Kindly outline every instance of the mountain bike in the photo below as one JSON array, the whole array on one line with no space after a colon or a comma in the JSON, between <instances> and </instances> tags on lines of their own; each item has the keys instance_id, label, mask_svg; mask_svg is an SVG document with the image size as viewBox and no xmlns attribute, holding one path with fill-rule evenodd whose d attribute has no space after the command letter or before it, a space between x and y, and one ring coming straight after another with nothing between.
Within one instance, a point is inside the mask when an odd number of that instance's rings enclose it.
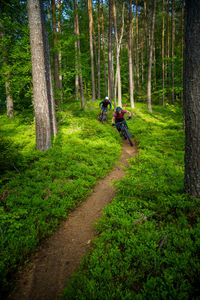
<instances>
[{"instance_id":1,"label":"mountain bike","mask_svg":"<svg viewBox=\"0 0 200 300\"><path fill-rule=\"evenodd\" d=\"M101 115L101 113L100 113L98 118L101 123L104 124L104 122L108 120L108 116L106 112L104 110Z\"/></svg>"},{"instance_id":2,"label":"mountain bike","mask_svg":"<svg viewBox=\"0 0 200 300\"><path fill-rule=\"evenodd\" d=\"M120 135L126 139L128 139L129 142L132 147L133 145L133 143L131 139L131 135L128 129L123 122L119 122L118 124L122 125L120 126L121 132L120 130Z\"/></svg>"}]
</instances>

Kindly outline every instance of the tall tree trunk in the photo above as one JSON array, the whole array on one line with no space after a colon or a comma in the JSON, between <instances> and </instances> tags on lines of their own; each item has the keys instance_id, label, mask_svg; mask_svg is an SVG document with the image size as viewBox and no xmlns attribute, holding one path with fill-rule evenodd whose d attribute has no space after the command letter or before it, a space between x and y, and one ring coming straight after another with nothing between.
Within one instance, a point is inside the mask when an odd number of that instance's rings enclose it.
<instances>
[{"instance_id":1,"label":"tall tree trunk","mask_svg":"<svg viewBox=\"0 0 200 300\"><path fill-rule=\"evenodd\" d=\"M61 94L61 98L63 96L62 87L62 55L61 50L59 47L58 54L59 70L59 89ZM58 32L60 37L62 33L61 18L61 7L63 3L59 0L57 0L58 14Z\"/></svg>"},{"instance_id":2,"label":"tall tree trunk","mask_svg":"<svg viewBox=\"0 0 200 300\"><path fill-rule=\"evenodd\" d=\"M173 62L174 58L174 0L171 0L171 80L172 84L171 86L172 90L171 99L173 106L174 104L174 60Z\"/></svg>"},{"instance_id":3,"label":"tall tree trunk","mask_svg":"<svg viewBox=\"0 0 200 300\"><path fill-rule=\"evenodd\" d=\"M46 28L45 14L44 13L43 6L41 6L41 17L42 27L42 31L44 46L44 55L45 69L47 93L48 101L49 113L50 119L51 135L56 136L57 132L56 116L55 105L53 89L52 80L51 70L50 59L50 54L49 43Z\"/></svg>"},{"instance_id":4,"label":"tall tree trunk","mask_svg":"<svg viewBox=\"0 0 200 300\"><path fill-rule=\"evenodd\" d=\"M199 83L200 73L200 38L199 40L200 32L200 2L197 0L186 0L186 16L185 39L184 62L184 104L185 126L185 175L184 182L185 192L196 198L200 198L200 87Z\"/></svg>"},{"instance_id":5,"label":"tall tree trunk","mask_svg":"<svg viewBox=\"0 0 200 300\"><path fill-rule=\"evenodd\" d=\"M167 0L167 5L166 20L166 45L165 49L166 49L165 57L167 58L166 69L165 77L167 85L168 85L169 69L169 47L170 49L169 44L169 35L170 37L169 30L170 32L169 27L169 0Z\"/></svg>"},{"instance_id":6,"label":"tall tree trunk","mask_svg":"<svg viewBox=\"0 0 200 300\"><path fill-rule=\"evenodd\" d=\"M5 81L6 95L6 101L7 113L7 117L10 118L14 118L14 109L13 100L12 96L10 92L10 72L8 71L6 71L6 77L5 75L6 79Z\"/></svg>"},{"instance_id":7,"label":"tall tree trunk","mask_svg":"<svg viewBox=\"0 0 200 300\"><path fill-rule=\"evenodd\" d=\"M6 97L7 115L8 118L14 118L14 109L13 100L12 96L10 92L10 75L9 66L7 65L6 52L6 47L4 46L3 47L3 55L2 60L3 64L7 70L5 73L5 81ZM5 35L3 26L1 22L0 23L0 36L1 40L3 40L4 39ZM2 43L4 45L4 40Z\"/></svg>"},{"instance_id":8,"label":"tall tree trunk","mask_svg":"<svg viewBox=\"0 0 200 300\"><path fill-rule=\"evenodd\" d=\"M112 13L112 0L109 0L109 22L108 39L108 96L112 101L113 97L113 70L112 47Z\"/></svg>"},{"instance_id":9,"label":"tall tree trunk","mask_svg":"<svg viewBox=\"0 0 200 300\"><path fill-rule=\"evenodd\" d=\"M116 81L118 89L118 106L122 106L121 89L121 83L120 66L120 62L119 58L120 52L120 47L118 39L117 23L116 16L116 9L115 0L113 0L113 17L114 21L115 35L115 39L116 57Z\"/></svg>"},{"instance_id":10,"label":"tall tree trunk","mask_svg":"<svg viewBox=\"0 0 200 300\"><path fill-rule=\"evenodd\" d=\"M102 98L101 97L101 93L100 78L100 54L101 46L100 25L100 0L98 0L98 61L97 66L98 66L97 70L98 74L98 99Z\"/></svg>"},{"instance_id":11,"label":"tall tree trunk","mask_svg":"<svg viewBox=\"0 0 200 300\"><path fill-rule=\"evenodd\" d=\"M81 57L80 44L80 35L79 28L78 11L77 0L74 0L75 21L75 36L76 40L75 47L75 53L77 61L76 60L76 65L75 65L77 68L78 81L77 85L78 87L80 86L81 105L81 108L84 109L85 109L85 104L83 88L82 71L80 57Z\"/></svg>"},{"instance_id":12,"label":"tall tree trunk","mask_svg":"<svg viewBox=\"0 0 200 300\"><path fill-rule=\"evenodd\" d=\"M93 44L93 21L92 4L92 0L88 0L88 5L89 23L89 31L90 45L90 49L91 67L91 71L92 89L92 98L95 102L96 99L95 90L95 84L94 67L94 61Z\"/></svg>"},{"instance_id":13,"label":"tall tree trunk","mask_svg":"<svg viewBox=\"0 0 200 300\"><path fill-rule=\"evenodd\" d=\"M164 107L165 103L165 94L164 90L165 86L165 70L164 53L164 49L165 45L164 41L165 37L165 0L163 0L163 4L162 19L162 91L163 89L162 96L162 104Z\"/></svg>"},{"instance_id":14,"label":"tall tree trunk","mask_svg":"<svg viewBox=\"0 0 200 300\"><path fill-rule=\"evenodd\" d=\"M181 10L181 47L180 56L183 61L184 42L183 40L184 38L184 4ZM181 86L183 86L183 63L182 61L181 68L181 84L182 82ZM183 91L181 91L181 101L183 101Z\"/></svg>"},{"instance_id":15,"label":"tall tree trunk","mask_svg":"<svg viewBox=\"0 0 200 300\"><path fill-rule=\"evenodd\" d=\"M156 88L156 48L154 44L153 51L153 59L154 73L154 88Z\"/></svg>"},{"instance_id":16,"label":"tall tree trunk","mask_svg":"<svg viewBox=\"0 0 200 300\"><path fill-rule=\"evenodd\" d=\"M150 47L149 59L148 74L147 91L147 101L148 109L151 113L152 112L151 99L151 80L152 62L152 56L153 52L154 36L155 23L156 7L156 0L154 0L152 16L151 36Z\"/></svg>"},{"instance_id":17,"label":"tall tree trunk","mask_svg":"<svg viewBox=\"0 0 200 300\"><path fill-rule=\"evenodd\" d=\"M145 24L144 22L145 26L145 35L146 49L146 61L148 61L148 37L147 22L147 8L146 1L144 1L144 15L145 19L144 20Z\"/></svg>"},{"instance_id":18,"label":"tall tree trunk","mask_svg":"<svg viewBox=\"0 0 200 300\"><path fill-rule=\"evenodd\" d=\"M53 99L49 99L52 93L50 83L51 76L49 67L50 65L49 57L48 53L49 49L47 46L47 39L44 16L43 9L43 0L28 0L27 5L29 24L30 33L31 53L32 65L33 87L34 109L35 114L36 134L36 140L37 150L44 151L51 147L51 134L53 129L51 125L52 124L51 120L53 108L52 107L52 103Z\"/></svg>"},{"instance_id":19,"label":"tall tree trunk","mask_svg":"<svg viewBox=\"0 0 200 300\"><path fill-rule=\"evenodd\" d=\"M136 0L136 68L137 84L137 88L139 92L140 87L140 83L139 68L139 56L138 43L139 43L138 41L139 37L138 22L138 0Z\"/></svg>"},{"instance_id":20,"label":"tall tree trunk","mask_svg":"<svg viewBox=\"0 0 200 300\"><path fill-rule=\"evenodd\" d=\"M104 33L104 23L103 8L103 0L102 0L101 9L101 17L102 33L102 38L103 54L103 58L104 70L104 74L105 90L105 95L107 95L107 83L106 68L105 52L105 48Z\"/></svg>"},{"instance_id":21,"label":"tall tree trunk","mask_svg":"<svg viewBox=\"0 0 200 300\"><path fill-rule=\"evenodd\" d=\"M54 50L53 54L54 68L54 75L55 93L55 97L57 106L60 108L60 93L59 72L58 54L57 51L57 28L56 15L56 11L55 0L51 0L52 18L53 28L53 32L54 38L53 36Z\"/></svg>"},{"instance_id":22,"label":"tall tree trunk","mask_svg":"<svg viewBox=\"0 0 200 300\"><path fill-rule=\"evenodd\" d=\"M131 108L134 108L134 87L133 72L133 68L132 51L132 45L133 41L132 30L132 0L129 0L129 31L128 48L128 52L129 70L129 86L130 100Z\"/></svg>"},{"instance_id":23,"label":"tall tree trunk","mask_svg":"<svg viewBox=\"0 0 200 300\"><path fill-rule=\"evenodd\" d=\"M144 82L144 30L143 25L144 27L143 23L144 19L143 21L143 16L141 19L141 41L140 45L141 53L141 75L142 85Z\"/></svg>"},{"instance_id":24,"label":"tall tree trunk","mask_svg":"<svg viewBox=\"0 0 200 300\"><path fill-rule=\"evenodd\" d=\"M74 29L75 43L74 41L75 45L75 100L78 101L79 95L79 80L78 63L78 44L77 27L77 20L76 20L78 16L77 15L77 2L78 1L74 0Z\"/></svg>"}]
</instances>

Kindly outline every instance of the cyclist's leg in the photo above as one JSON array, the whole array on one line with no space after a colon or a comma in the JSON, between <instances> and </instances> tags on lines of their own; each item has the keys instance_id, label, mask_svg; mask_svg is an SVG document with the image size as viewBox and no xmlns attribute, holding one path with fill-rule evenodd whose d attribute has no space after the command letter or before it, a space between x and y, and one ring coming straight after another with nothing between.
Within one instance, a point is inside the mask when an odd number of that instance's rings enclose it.
<instances>
[{"instance_id":1,"label":"cyclist's leg","mask_svg":"<svg viewBox=\"0 0 200 300\"><path fill-rule=\"evenodd\" d=\"M121 130L121 124L116 122L115 124L118 131L119 133Z\"/></svg>"}]
</instances>

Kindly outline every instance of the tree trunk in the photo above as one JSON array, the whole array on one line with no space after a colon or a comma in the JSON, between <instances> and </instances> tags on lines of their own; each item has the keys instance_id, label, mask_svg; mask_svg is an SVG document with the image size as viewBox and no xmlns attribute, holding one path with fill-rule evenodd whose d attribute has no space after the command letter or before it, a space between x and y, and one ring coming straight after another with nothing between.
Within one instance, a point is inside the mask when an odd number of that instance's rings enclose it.
<instances>
[{"instance_id":1,"label":"tree trunk","mask_svg":"<svg viewBox=\"0 0 200 300\"><path fill-rule=\"evenodd\" d=\"M139 57L138 42L139 37L138 22L138 0L136 0L136 68L137 84L137 88L139 92L140 86L139 70Z\"/></svg>"},{"instance_id":2,"label":"tree trunk","mask_svg":"<svg viewBox=\"0 0 200 300\"><path fill-rule=\"evenodd\" d=\"M104 74L105 90L105 95L107 95L107 83L106 68L105 53L105 49L104 34L104 24L103 9L103 0L102 1L101 12L101 16L102 32L102 38L103 54L103 58L104 70Z\"/></svg>"},{"instance_id":3,"label":"tree trunk","mask_svg":"<svg viewBox=\"0 0 200 300\"><path fill-rule=\"evenodd\" d=\"M132 43L133 39L132 34L132 0L129 0L129 33L128 48L128 52L129 70L129 86L130 100L131 108L134 108L134 87L133 72L133 68L132 51Z\"/></svg>"},{"instance_id":4,"label":"tree trunk","mask_svg":"<svg viewBox=\"0 0 200 300\"><path fill-rule=\"evenodd\" d=\"M54 68L54 75L55 93L56 104L60 109L60 93L59 72L59 67L57 49L57 32L56 15L56 11L55 0L51 0L52 17L53 31L53 36L54 50L53 54Z\"/></svg>"},{"instance_id":5,"label":"tree trunk","mask_svg":"<svg viewBox=\"0 0 200 300\"><path fill-rule=\"evenodd\" d=\"M185 192L196 198L200 198L200 87L199 83L200 71L200 38L199 40L200 32L200 2L197 0L186 0L186 14L185 39L184 62L184 104L185 126L185 175L184 182Z\"/></svg>"},{"instance_id":6,"label":"tree trunk","mask_svg":"<svg viewBox=\"0 0 200 300\"><path fill-rule=\"evenodd\" d=\"M109 0L109 22L108 39L108 96L112 101L113 97L113 67L112 50L112 0Z\"/></svg>"},{"instance_id":7,"label":"tree trunk","mask_svg":"<svg viewBox=\"0 0 200 300\"><path fill-rule=\"evenodd\" d=\"M77 25L77 20L78 16L77 11L77 0L74 0L74 28L75 44L75 100L78 101L79 95L79 80L78 63L78 42Z\"/></svg>"},{"instance_id":8,"label":"tree trunk","mask_svg":"<svg viewBox=\"0 0 200 300\"><path fill-rule=\"evenodd\" d=\"M154 44L153 51L153 59L154 73L154 87L156 90L156 48Z\"/></svg>"},{"instance_id":9,"label":"tree trunk","mask_svg":"<svg viewBox=\"0 0 200 300\"><path fill-rule=\"evenodd\" d=\"M59 70L59 88L61 95L61 97L63 97L62 86L62 55L61 50L59 47L58 54ZM61 18L61 7L63 3L63 1L61 4L60 0L57 0L58 14L58 32L60 37L62 33Z\"/></svg>"},{"instance_id":10,"label":"tree trunk","mask_svg":"<svg viewBox=\"0 0 200 300\"><path fill-rule=\"evenodd\" d=\"M118 106L122 106L121 89L121 83L120 66L119 56L120 52L120 47L118 39L117 23L116 16L116 9L115 0L113 0L113 16L114 22L115 34L115 38L116 56L116 82L118 89Z\"/></svg>"},{"instance_id":11,"label":"tree trunk","mask_svg":"<svg viewBox=\"0 0 200 300\"><path fill-rule=\"evenodd\" d=\"M88 5L89 23L89 31L90 45L90 49L91 67L91 71L92 89L92 98L95 102L96 99L95 92L95 84L94 67L94 61L93 44L93 21L92 4L92 0L88 0Z\"/></svg>"},{"instance_id":12,"label":"tree trunk","mask_svg":"<svg viewBox=\"0 0 200 300\"><path fill-rule=\"evenodd\" d=\"M7 115L8 118L14 118L14 109L13 100L12 96L10 92L10 71L7 70L5 73L5 81L6 97ZM3 54L2 61L5 66L6 70L7 69L9 68L6 61L6 48L7 47L3 46ZM4 31L3 26L0 21L0 38L3 40L5 36L5 35ZM4 44L4 41L1 43Z\"/></svg>"},{"instance_id":13,"label":"tree trunk","mask_svg":"<svg viewBox=\"0 0 200 300\"><path fill-rule=\"evenodd\" d=\"M44 52L45 70L46 80L47 94L49 111L50 121L51 131L51 135L56 136L57 132L56 116L55 105L53 89L52 80L51 70L50 59L50 54L49 43L46 28L45 14L44 13L43 6L41 6L41 17L42 27L42 31L44 46Z\"/></svg>"},{"instance_id":14,"label":"tree trunk","mask_svg":"<svg viewBox=\"0 0 200 300\"><path fill-rule=\"evenodd\" d=\"M42 0L28 0L27 5L29 24L30 33L31 53L32 65L33 87L34 110L35 114L36 134L36 145L38 150L43 151L47 150L51 145L51 134L52 130L51 123L51 115L52 111L50 111L52 105L51 100L47 98L51 96L51 90L50 83L51 75L50 75L47 63L49 57L47 54L48 49L46 35L44 35L46 28L44 27L45 23L43 9L43 4Z\"/></svg>"},{"instance_id":15,"label":"tree trunk","mask_svg":"<svg viewBox=\"0 0 200 300\"><path fill-rule=\"evenodd\" d=\"M168 80L169 74L168 76L169 70L169 0L167 0L167 5L166 20L166 45L165 49L166 49L165 57L167 58L166 67L165 80L168 86Z\"/></svg>"},{"instance_id":16,"label":"tree trunk","mask_svg":"<svg viewBox=\"0 0 200 300\"><path fill-rule=\"evenodd\" d=\"M165 42L164 44L165 34L165 0L163 0L163 4L162 21L162 91L163 89L162 96L162 104L164 107L165 103L165 94L164 90L165 86L165 69L164 54L164 50Z\"/></svg>"},{"instance_id":17,"label":"tree trunk","mask_svg":"<svg viewBox=\"0 0 200 300\"><path fill-rule=\"evenodd\" d=\"M172 88L171 101L174 106L174 60L173 62L174 56L174 0L171 0L171 83L172 85L171 86Z\"/></svg>"},{"instance_id":18,"label":"tree trunk","mask_svg":"<svg viewBox=\"0 0 200 300\"><path fill-rule=\"evenodd\" d=\"M101 97L101 93L100 80L100 54L101 46L100 25L100 0L98 0L98 61L97 65L98 81L98 99L102 98Z\"/></svg>"},{"instance_id":19,"label":"tree trunk","mask_svg":"<svg viewBox=\"0 0 200 300\"><path fill-rule=\"evenodd\" d=\"M151 113L152 112L151 101L151 80L152 62L152 56L153 52L154 36L155 23L156 7L156 0L154 0L153 10L152 15L152 22L151 31L150 48L149 59L148 74L147 91L147 101L148 109Z\"/></svg>"},{"instance_id":20,"label":"tree trunk","mask_svg":"<svg viewBox=\"0 0 200 300\"><path fill-rule=\"evenodd\" d=\"M14 118L14 109L13 100L12 96L10 92L10 72L8 71L6 71L6 78L5 82L6 94L6 101L7 113L7 117L10 118Z\"/></svg>"},{"instance_id":21,"label":"tree trunk","mask_svg":"<svg viewBox=\"0 0 200 300\"><path fill-rule=\"evenodd\" d=\"M141 75L142 85L144 82L144 30L143 25L144 27L143 22L144 21L142 16L141 23L141 41L140 45L141 53Z\"/></svg>"},{"instance_id":22,"label":"tree trunk","mask_svg":"<svg viewBox=\"0 0 200 300\"><path fill-rule=\"evenodd\" d=\"M75 45L75 49L77 57L76 56L77 60L76 65L77 66L78 78L79 84L76 85L80 86L81 105L81 108L84 109L85 109L85 104L83 88L82 71L80 57L81 57L80 44L80 37L79 28L78 11L77 0L74 0L74 4L75 18L75 31L76 39L77 43ZM77 45L77 50L76 48Z\"/></svg>"},{"instance_id":23,"label":"tree trunk","mask_svg":"<svg viewBox=\"0 0 200 300\"><path fill-rule=\"evenodd\" d=\"M146 47L146 61L148 61L148 37L147 22L147 13L146 0L144 3L144 10L145 22L144 20L145 24L145 33Z\"/></svg>"},{"instance_id":24,"label":"tree trunk","mask_svg":"<svg viewBox=\"0 0 200 300\"><path fill-rule=\"evenodd\" d=\"M184 38L184 5L181 10L181 47L180 56L183 61L184 42L183 40ZM183 62L181 65L181 82L183 86ZM183 101L183 91L181 91L181 101Z\"/></svg>"}]
</instances>

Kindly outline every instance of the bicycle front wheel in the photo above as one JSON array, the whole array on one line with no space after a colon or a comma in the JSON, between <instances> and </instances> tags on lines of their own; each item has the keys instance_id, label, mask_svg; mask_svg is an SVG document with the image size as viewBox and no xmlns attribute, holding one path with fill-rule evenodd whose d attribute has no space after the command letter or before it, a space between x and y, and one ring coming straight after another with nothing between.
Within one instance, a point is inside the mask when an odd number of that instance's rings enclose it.
<instances>
[{"instance_id":1,"label":"bicycle front wheel","mask_svg":"<svg viewBox=\"0 0 200 300\"><path fill-rule=\"evenodd\" d=\"M131 139L131 135L128 130L127 128L124 128L125 133L128 140L131 146L133 146L133 143Z\"/></svg>"}]
</instances>

